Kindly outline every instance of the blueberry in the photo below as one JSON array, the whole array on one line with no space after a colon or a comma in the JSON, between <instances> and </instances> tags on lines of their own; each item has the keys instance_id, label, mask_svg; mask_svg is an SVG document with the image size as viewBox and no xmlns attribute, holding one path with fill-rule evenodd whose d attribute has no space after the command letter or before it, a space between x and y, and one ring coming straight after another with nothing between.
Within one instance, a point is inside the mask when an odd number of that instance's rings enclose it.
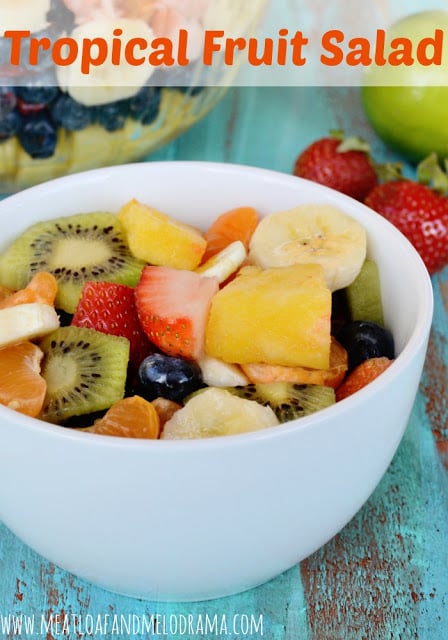
<instances>
[{"instance_id":1,"label":"blueberry","mask_svg":"<svg viewBox=\"0 0 448 640\"><path fill-rule=\"evenodd\" d=\"M145 125L150 124L158 115L160 107L161 95L161 91L160 87L146 86L140 89L137 94L132 97L129 102L129 114L133 119L138 120Z\"/></svg>"},{"instance_id":2,"label":"blueberry","mask_svg":"<svg viewBox=\"0 0 448 640\"><path fill-rule=\"evenodd\" d=\"M25 151L33 158L39 159L52 157L57 141L57 134L55 126L53 122L45 110L36 114L32 114L22 119L22 125L17 134L20 143Z\"/></svg>"},{"instance_id":3,"label":"blueberry","mask_svg":"<svg viewBox=\"0 0 448 640\"><path fill-rule=\"evenodd\" d=\"M1 119L8 115L12 111L14 110L17 101L15 93L13 88L5 86L0 86L0 119Z\"/></svg>"},{"instance_id":4,"label":"blueberry","mask_svg":"<svg viewBox=\"0 0 448 640\"><path fill-rule=\"evenodd\" d=\"M69 131L77 131L85 128L93 122L94 118L94 111L88 107L79 103L67 94L61 94L52 105L51 110L52 117L55 123L61 127Z\"/></svg>"},{"instance_id":5,"label":"blueberry","mask_svg":"<svg viewBox=\"0 0 448 640\"><path fill-rule=\"evenodd\" d=\"M98 106L96 110L96 118L98 123L103 126L103 128L110 132L122 129L124 127L126 120L126 115L128 108L128 102L123 100L124 101L118 101L111 103Z\"/></svg>"},{"instance_id":6,"label":"blueberry","mask_svg":"<svg viewBox=\"0 0 448 640\"><path fill-rule=\"evenodd\" d=\"M8 113L3 117L0 117L0 140L5 140L15 135L19 131L21 124L21 117L17 111L13 110Z\"/></svg>"},{"instance_id":7,"label":"blueberry","mask_svg":"<svg viewBox=\"0 0 448 640\"><path fill-rule=\"evenodd\" d=\"M16 89L16 96L25 103L35 105L48 105L57 97L59 90L57 86L44 86L33 85L29 86L18 86Z\"/></svg>"},{"instance_id":8,"label":"blueberry","mask_svg":"<svg viewBox=\"0 0 448 640\"><path fill-rule=\"evenodd\" d=\"M158 353L154 353L143 360L139 368L138 377L139 393L148 400L152 400L158 397L162 397L179 403L187 396L200 388L204 386L200 367L196 362L178 357L170 356Z\"/></svg>"},{"instance_id":9,"label":"blueberry","mask_svg":"<svg viewBox=\"0 0 448 640\"><path fill-rule=\"evenodd\" d=\"M365 360L375 357L386 357L392 360L395 356L394 340L390 331L379 325L373 322L363 321L354 321L345 325L336 335L337 340L344 346L348 353L349 365L349 370L353 369Z\"/></svg>"},{"instance_id":10,"label":"blueberry","mask_svg":"<svg viewBox=\"0 0 448 640\"><path fill-rule=\"evenodd\" d=\"M187 68L183 67L174 67L167 69L157 69L151 78L152 84L158 84L162 86L180 91L191 96L197 95L206 88L199 83L203 78L199 69L197 63L191 63Z\"/></svg>"}]
</instances>

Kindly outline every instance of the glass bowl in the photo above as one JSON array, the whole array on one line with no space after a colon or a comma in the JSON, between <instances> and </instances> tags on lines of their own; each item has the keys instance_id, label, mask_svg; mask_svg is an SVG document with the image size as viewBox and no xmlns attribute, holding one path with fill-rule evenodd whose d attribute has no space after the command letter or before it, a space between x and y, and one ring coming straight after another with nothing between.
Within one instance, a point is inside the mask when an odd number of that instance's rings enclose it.
<instances>
[{"instance_id":1,"label":"glass bowl","mask_svg":"<svg viewBox=\"0 0 448 640\"><path fill-rule=\"evenodd\" d=\"M12 64L12 42L0 36L0 60L9 62L0 66L0 193L9 194L53 178L89 169L142 160L184 132L207 114L225 94L238 71L239 62L226 66L217 56L216 63L207 67L200 60L200 44L206 29L225 29L225 35L251 36L261 22L268 0L252 0L250 7L242 8L239 0L147 0L141 3L130 0L85 0L23 0L30 5L25 16L22 10L17 12L16 22L5 24L9 29L29 26L30 38L21 39L20 64ZM48 38L52 46L60 38L69 37L82 44L84 34L94 37L106 28L122 27L127 19L133 30L149 37L170 38L174 43L181 29L188 33L188 65L146 65L143 75L139 68L125 67L130 76L113 68L114 78L108 75L104 86L101 76L98 85L89 86L90 80L98 82L98 67L92 65L87 78L78 72L76 77L55 61L51 50L39 50L38 62L31 62L31 39ZM0 6L0 22L3 26L8 15ZM120 73L124 86L119 85ZM149 77L143 77L147 68Z\"/></svg>"}]
</instances>

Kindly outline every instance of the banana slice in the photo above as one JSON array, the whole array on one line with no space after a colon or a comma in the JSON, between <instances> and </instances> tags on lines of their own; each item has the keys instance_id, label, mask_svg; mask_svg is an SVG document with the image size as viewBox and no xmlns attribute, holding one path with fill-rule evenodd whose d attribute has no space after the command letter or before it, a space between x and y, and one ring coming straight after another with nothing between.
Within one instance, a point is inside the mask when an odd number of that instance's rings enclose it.
<instances>
[{"instance_id":1,"label":"banana slice","mask_svg":"<svg viewBox=\"0 0 448 640\"><path fill-rule=\"evenodd\" d=\"M249 384L249 379L236 364L226 363L219 359L205 354L199 362L204 383L209 386L214 387L226 387L243 386Z\"/></svg>"},{"instance_id":2,"label":"banana slice","mask_svg":"<svg viewBox=\"0 0 448 640\"><path fill-rule=\"evenodd\" d=\"M212 277L216 277L219 283L223 282L242 265L247 256L246 250L242 241L235 241L213 256L202 265L196 269L196 272L203 276Z\"/></svg>"},{"instance_id":3,"label":"banana slice","mask_svg":"<svg viewBox=\"0 0 448 640\"><path fill-rule=\"evenodd\" d=\"M27 340L32 340L36 338L42 337L59 327L59 318L55 310L52 306L41 303L28 303L6 308L0 310L0 347Z\"/></svg>"},{"instance_id":4,"label":"banana slice","mask_svg":"<svg viewBox=\"0 0 448 640\"><path fill-rule=\"evenodd\" d=\"M78 44L78 56L72 64L57 67L56 71L59 86L66 91L76 100L84 105L89 106L104 104L131 97L147 82L154 69L146 59L147 53L136 50L134 56L146 58L142 64L134 65L127 63L122 52L119 64L113 64L112 59L113 41L119 37L114 35L115 30L121 30L120 38L123 51L126 43L133 39L143 39L149 43L153 38L153 31L143 20L135 18L105 18L90 21L80 25L73 30L70 35ZM92 46L90 53L85 43L97 39L103 39L107 46L107 55L102 59L99 47ZM92 61L89 65L88 72L82 71L82 57L87 66L89 55L93 59L98 56L97 65Z\"/></svg>"},{"instance_id":5,"label":"banana slice","mask_svg":"<svg viewBox=\"0 0 448 640\"><path fill-rule=\"evenodd\" d=\"M191 439L232 435L258 430L278 425L279 421L270 406L264 406L255 401L241 398L233 395L227 390L210 387L194 396L166 422L160 439Z\"/></svg>"},{"instance_id":6,"label":"banana slice","mask_svg":"<svg viewBox=\"0 0 448 640\"><path fill-rule=\"evenodd\" d=\"M336 207L326 204L302 204L292 209L271 214L265 217L259 224L252 237L249 250L249 260L263 268L289 266L298 263L317 263L323 266L327 287L332 291L347 287L356 278L365 260L367 242L366 233L361 224Z\"/></svg>"},{"instance_id":7,"label":"banana slice","mask_svg":"<svg viewBox=\"0 0 448 640\"><path fill-rule=\"evenodd\" d=\"M16 0L12 1L2 1L0 4L0 23L2 32L9 30L28 30L33 33L45 29L48 25L47 14L50 9L51 4L51 0Z\"/></svg>"}]
</instances>

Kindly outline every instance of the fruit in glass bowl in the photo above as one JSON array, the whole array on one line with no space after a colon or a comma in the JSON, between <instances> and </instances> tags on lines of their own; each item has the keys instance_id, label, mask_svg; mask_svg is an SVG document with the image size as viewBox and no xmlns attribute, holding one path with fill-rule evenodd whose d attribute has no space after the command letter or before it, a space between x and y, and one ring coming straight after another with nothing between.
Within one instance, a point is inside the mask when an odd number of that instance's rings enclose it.
<instances>
[{"instance_id":1,"label":"fruit in glass bowl","mask_svg":"<svg viewBox=\"0 0 448 640\"><path fill-rule=\"evenodd\" d=\"M239 11L236 0L197 0L149 2L137 3L130 0L114 0L108 3L65 0L26 0L23 4L29 15L13 10L14 19L11 24L11 9L0 7L0 24L10 29L29 28L30 36L14 42L13 38L0 37L0 155L0 192L11 193L49 179L92 168L141 160L184 132L207 114L225 94L232 82L236 68L223 66L220 61L208 68L200 61L201 45L206 28L236 29L240 35L251 34L260 22L267 0L257 0L248 11ZM118 34L123 34L119 52L132 40L146 38L147 43L165 39L173 42L173 51L182 31L187 33L185 48L188 64L184 65L173 55L173 64L157 63L131 64L120 53L119 64L113 61L113 52L118 50ZM58 40L69 39L83 55L72 65L66 65L52 53ZM84 42L89 39L93 41L102 40L108 48L106 60L97 62L100 51L90 52L88 73L85 68ZM14 60L13 47L20 44L20 55ZM33 51L32 41L43 44Z\"/></svg>"}]
</instances>

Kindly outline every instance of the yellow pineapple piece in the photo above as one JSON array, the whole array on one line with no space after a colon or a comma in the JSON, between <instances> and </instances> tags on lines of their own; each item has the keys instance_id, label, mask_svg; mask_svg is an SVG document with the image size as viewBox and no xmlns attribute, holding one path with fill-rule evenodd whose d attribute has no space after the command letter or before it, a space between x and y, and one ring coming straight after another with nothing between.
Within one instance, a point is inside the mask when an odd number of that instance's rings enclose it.
<instances>
[{"instance_id":1,"label":"yellow pineapple piece","mask_svg":"<svg viewBox=\"0 0 448 640\"><path fill-rule=\"evenodd\" d=\"M243 268L240 274L214 296L207 325L205 348L207 354L226 362L241 364L260 362L275 365L328 369L330 362L331 328L330 324L331 310L331 293L326 285L323 267L318 264L297 264L292 266L263 269L252 266Z\"/></svg>"},{"instance_id":2,"label":"yellow pineapple piece","mask_svg":"<svg viewBox=\"0 0 448 640\"><path fill-rule=\"evenodd\" d=\"M182 223L159 211L134 199L132 199L122 207L118 215L124 229L130 250L134 256L153 265L168 266L173 268L193 270L198 266L205 251L207 243L202 233L197 229L189 225Z\"/></svg>"}]
</instances>

